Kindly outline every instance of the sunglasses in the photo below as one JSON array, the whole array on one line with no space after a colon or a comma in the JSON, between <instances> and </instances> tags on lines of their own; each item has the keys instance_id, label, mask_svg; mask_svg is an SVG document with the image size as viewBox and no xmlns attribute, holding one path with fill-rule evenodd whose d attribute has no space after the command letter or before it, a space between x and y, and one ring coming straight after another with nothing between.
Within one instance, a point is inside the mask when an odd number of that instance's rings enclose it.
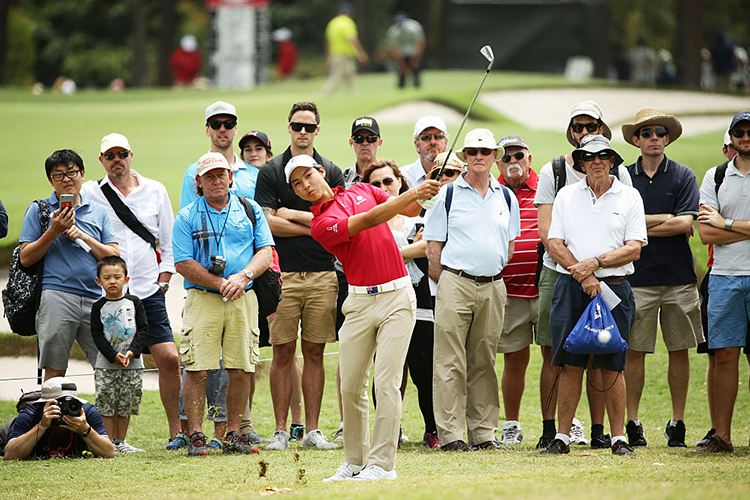
<instances>
[{"instance_id":1,"label":"sunglasses","mask_svg":"<svg viewBox=\"0 0 750 500\"><path fill-rule=\"evenodd\" d=\"M420 140L424 142L429 142L433 137L435 141L440 141L445 139L445 134L440 133L437 133L433 134L423 134L419 136Z\"/></svg>"},{"instance_id":2,"label":"sunglasses","mask_svg":"<svg viewBox=\"0 0 750 500\"><path fill-rule=\"evenodd\" d=\"M592 162L597 156L601 160L607 160L613 157L613 152L606 150L604 150L597 153L585 152L581 155L581 159L585 162Z\"/></svg>"},{"instance_id":3,"label":"sunglasses","mask_svg":"<svg viewBox=\"0 0 750 500\"><path fill-rule=\"evenodd\" d=\"M353 136L352 139L354 143L358 144L362 144L365 140L369 143L374 143L378 141L379 139L380 138L376 135L370 135L364 136L361 135L357 136Z\"/></svg>"},{"instance_id":4,"label":"sunglasses","mask_svg":"<svg viewBox=\"0 0 750 500\"><path fill-rule=\"evenodd\" d=\"M641 138L649 138L652 134L656 134L657 137L662 138L666 136L669 132L663 127L657 127L653 129L649 128L645 128L640 131Z\"/></svg>"},{"instance_id":5,"label":"sunglasses","mask_svg":"<svg viewBox=\"0 0 750 500\"><path fill-rule=\"evenodd\" d=\"M585 129L590 133L594 133L600 128L600 124L597 122L588 122L590 123L583 124L579 123L575 123L571 125L572 130L576 133L581 133Z\"/></svg>"},{"instance_id":6,"label":"sunglasses","mask_svg":"<svg viewBox=\"0 0 750 500\"><path fill-rule=\"evenodd\" d=\"M386 177L381 180L371 181L370 184L376 187L381 188L381 186L383 186L387 187L392 185L395 181L395 179L391 177Z\"/></svg>"},{"instance_id":7,"label":"sunglasses","mask_svg":"<svg viewBox=\"0 0 750 500\"><path fill-rule=\"evenodd\" d=\"M317 124L313 124L296 122L290 122L291 129L295 132L300 132L304 128L307 133L313 133L317 130L318 126Z\"/></svg>"},{"instance_id":8,"label":"sunglasses","mask_svg":"<svg viewBox=\"0 0 750 500\"><path fill-rule=\"evenodd\" d=\"M512 154L504 154L501 158L501 162L505 163L509 163L511 160L511 158L515 158L518 161L522 160L525 156L525 153L521 151L518 151Z\"/></svg>"},{"instance_id":9,"label":"sunglasses","mask_svg":"<svg viewBox=\"0 0 750 500\"><path fill-rule=\"evenodd\" d=\"M494 150L486 148L466 148L468 149L464 149L464 154L470 156L475 156L479 153L481 152L482 156L489 156Z\"/></svg>"},{"instance_id":10,"label":"sunglasses","mask_svg":"<svg viewBox=\"0 0 750 500\"><path fill-rule=\"evenodd\" d=\"M462 172L459 169L447 168L443 170L443 177L453 177L458 175Z\"/></svg>"},{"instance_id":11,"label":"sunglasses","mask_svg":"<svg viewBox=\"0 0 750 500\"><path fill-rule=\"evenodd\" d=\"M731 133L732 136L736 138L742 138L746 133L750 138L750 129L745 130L741 129L733 129Z\"/></svg>"},{"instance_id":12,"label":"sunglasses","mask_svg":"<svg viewBox=\"0 0 750 500\"><path fill-rule=\"evenodd\" d=\"M237 120L228 119L230 120L209 120L208 125L214 130L219 130L223 124L226 130L230 130L235 128L237 124Z\"/></svg>"},{"instance_id":13,"label":"sunglasses","mask_svg":"<svg viewBox=\"0 0 750 500\"><path fill-rule=\"evenodd\" d=\"M126 150L122 150L124 151L110 152L106 152L101 154L105 159L109 161L113 160L116 156L120 158L121 159L126 159L130 155L130 151Z\"/></svg>"}]
</instances>

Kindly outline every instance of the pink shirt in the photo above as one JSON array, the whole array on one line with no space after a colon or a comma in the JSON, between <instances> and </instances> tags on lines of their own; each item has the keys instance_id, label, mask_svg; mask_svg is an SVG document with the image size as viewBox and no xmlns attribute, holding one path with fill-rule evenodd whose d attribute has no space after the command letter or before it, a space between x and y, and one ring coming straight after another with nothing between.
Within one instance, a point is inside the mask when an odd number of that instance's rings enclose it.
<instances>
[{"instance_id":1,"label":"pink shirt","mask_svg":"<svg viewBox=\"0 0 750 500\"><path fill-rule=\"evenodd\" d=\"M323 203L312 206L313 219L311 225L311 233L313 238L341 261L349 284L357 286L373 286L389 282L407 275L404 263L389 226L385 223L360 232L350 238L348 232L348 217L368 211L377 205L386 202L390 196L386 192L367 183L360 183L345 191L341 186L334 188L334 198Z\"/></svg>"}]
</instances>

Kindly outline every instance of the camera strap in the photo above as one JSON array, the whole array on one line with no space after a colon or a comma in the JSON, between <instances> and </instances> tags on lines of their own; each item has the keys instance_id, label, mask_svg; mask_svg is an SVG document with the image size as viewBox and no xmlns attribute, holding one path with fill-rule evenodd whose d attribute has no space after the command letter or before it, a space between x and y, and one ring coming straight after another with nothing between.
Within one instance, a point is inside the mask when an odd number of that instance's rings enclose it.
<instances>
[{"instance_id":1,"label":"camera strap","mask_svg":"<svg viewBox=\"0 0 750 500\"><path fill-rule=\"evenodd\" d=\"M227 206L227 215L223 225L220 233L217 235L216 231L213 225L212 219L210 215L209 207L204 197L204 203L206 210L207 218L212 230L212 234L214 235L216 241L217 249L217 253L219 250L220 242L223 236L224 231L227 223L230 216L231 202L231 193L229 199Z\"/></svg>"}]
</instances>

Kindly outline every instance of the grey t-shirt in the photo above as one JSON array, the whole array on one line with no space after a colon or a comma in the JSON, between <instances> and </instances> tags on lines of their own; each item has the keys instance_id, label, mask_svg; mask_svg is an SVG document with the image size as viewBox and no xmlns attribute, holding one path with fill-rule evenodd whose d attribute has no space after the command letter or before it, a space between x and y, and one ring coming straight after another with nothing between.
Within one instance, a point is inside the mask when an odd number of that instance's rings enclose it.
<instances>
[{"instance_id":1,"label":"grey t-shirt","mask_svg":"<svg viewBox=\"0 0 750 500\"><path fill-rule=\"evenodd\" d=\"M549 204L553 204L556 196L555 188L554 175L552 165L552 160L543 166L539 173L539 180L536 195L534 201L534 206ZM571 165L566 162L566 186L577 183L581 178L580 173L573 169ZM632 186L632 180L626 167L622 163L618 168L618 177L619 181L628 186ZM556 266L552 258L546 251L543 260L544 265L550 269L555 270Z\"/></svg>"},{"instance_id":2,"label":"grey t-shirt","mask_svg":"<svg viewBox=\"0 0 750 500\"><path fill-rule=\"evenodd\" d=\"M709 206L719 210L722 216L729 219L744 220L750 220L750 174L746 175L741 174L734 165L733 159L728 165L724 179L719 189L718 200L715 188L715 178L716 166L706 172L701 186L700 204ZM714 260L711 273L716 275L743 276L750 275L750 240L745 240L734 243L714 245Z\"/></svg>"}]
</instances>

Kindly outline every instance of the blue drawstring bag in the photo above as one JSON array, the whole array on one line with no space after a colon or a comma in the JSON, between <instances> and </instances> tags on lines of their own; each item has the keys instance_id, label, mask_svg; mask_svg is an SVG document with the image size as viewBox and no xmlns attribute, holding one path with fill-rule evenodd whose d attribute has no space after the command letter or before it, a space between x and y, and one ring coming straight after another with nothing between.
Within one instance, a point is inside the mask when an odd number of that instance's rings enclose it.
<instances>
[{"instance_id":1,"label":"blue drawstring bag","mask_svg":"<svg viewBox=\"0 0 750 500\"><path fill-rule=\"evenodd\" d=\"M626 351L628 347L627 343L622 337L611 313L600 294L597 294L588 305L573 329L568 336L564 343L564 350L573 354L614 354ZM600 342L599 337L600 332L608 332L612 337L605 343Z\"/></svg>"}]
</instances>

